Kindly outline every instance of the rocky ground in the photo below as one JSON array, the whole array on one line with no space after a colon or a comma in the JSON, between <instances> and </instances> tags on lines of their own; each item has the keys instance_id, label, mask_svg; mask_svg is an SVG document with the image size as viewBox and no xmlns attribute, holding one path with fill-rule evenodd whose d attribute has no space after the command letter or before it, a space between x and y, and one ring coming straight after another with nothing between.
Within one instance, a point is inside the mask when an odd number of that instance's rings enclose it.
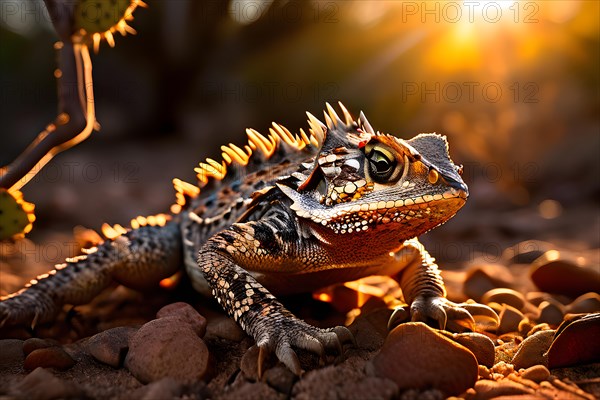
<instances>
[{"instance_id":1,"label":"rocky ground","mask_svg":"<svg viewBox=\"0 0 600 400\"><path fill-rule=\"evenodd\" d=\"M469 399L505 398L510 399L592 399L600 396L600 277L597 251L571 253L559 250L544 242L525 242L505 250L499 263L472 262L463 268L444 272L450 299L461 302L470 298L490 306L501 316L499 329L486 330L486 320L478 321L475 332L451 333L430 328L426 324L405 322L388 333L387 324L391 312L380 297L372 296L363 304L359 316L354 308L358 294L347 287L332 290L333 303L322 303L309 295L289 298L284 301L295 313L315 325L330 326L354 319L348 327L356 337L357 347L346 347L342 356L330 355L324 361L311 354L299 354L306 373L298 378L272 357L266 360L262 376L258 376L258 350L251 339L220 311L216 303L197 298L184 278L176 289L161 289L145 294L115 286L106 291L89 305L64 311L55 322L35 329L3 329L0 334L0 394L5 398L51 399L64 398L126 399L203 398L311 399L360 398L440 399L452 396ZM4 273L3 279L19 279Z\"/></svg>"}]
</instances>

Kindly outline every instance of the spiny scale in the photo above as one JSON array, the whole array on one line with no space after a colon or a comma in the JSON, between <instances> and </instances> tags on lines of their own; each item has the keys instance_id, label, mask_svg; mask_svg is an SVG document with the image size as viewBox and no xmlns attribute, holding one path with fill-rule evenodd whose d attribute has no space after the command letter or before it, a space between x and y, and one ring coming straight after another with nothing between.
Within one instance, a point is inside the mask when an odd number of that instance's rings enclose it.
<instances>
[{"instance_id":1,"label":"spiny scale","mask_svg":"<svg viewBox=\"0 0 600 400\"><path fill-rule=\"evenodd\" d=\"M256 153L268 160L272 157L279 145L286 145L295 151L303 151L308 145L318 149L323 143L327 129L334 129L341 125L350 125L355 123L345 106L340 102L338 103L344 114L345 124L341 119L330 104L326 104L327 110L329 114L325 114L326 123L322 122L309 112L307 112L309 128L308 134L301 128L299 134L294 135L283 125L273 122L267 137L252 128L245 129L249 143L242 148L234 144L221 146L222 156L221 162L208 158L196 167L198 186L176 179L173 182L176 192L177 203L171 207L172 212L178 213L186 203L186 197L196 197L200 192L200 188L206 185L211 179L218 180L223 180L227 174L228 166L235 163L243 167L247 166L250 159Z\"/></svg>"}]
</instances>

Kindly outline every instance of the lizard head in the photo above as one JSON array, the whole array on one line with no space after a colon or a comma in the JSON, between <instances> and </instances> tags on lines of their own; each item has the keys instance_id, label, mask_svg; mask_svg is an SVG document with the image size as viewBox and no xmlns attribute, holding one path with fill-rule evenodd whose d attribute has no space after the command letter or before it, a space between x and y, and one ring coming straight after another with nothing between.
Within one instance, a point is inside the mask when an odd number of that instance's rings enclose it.
<instances>
[{"instance_id":1,"label":"lizard head","mask_svg":"<svg viewBox=\"0 0 600 400\"><path fill-rule=\"evenodd\" d=\"M306 164L287 181L280 182L278 186L293 202L291 206L299 218L308 219L339 234L355 234L389 228L399 231L402 237L406 239L417 236L447 221L464 205L468 196L468 190L460 175L461 169L453 163L449 156L446 137L436 134L420 134L408 141L375 131L363 114L355 122L340 102L345 119L344 123L328 103L325 125L309 114L312 134L320 128L323 135L317 134L319 150L313 162Z\"/></svg>"}]
</instances>

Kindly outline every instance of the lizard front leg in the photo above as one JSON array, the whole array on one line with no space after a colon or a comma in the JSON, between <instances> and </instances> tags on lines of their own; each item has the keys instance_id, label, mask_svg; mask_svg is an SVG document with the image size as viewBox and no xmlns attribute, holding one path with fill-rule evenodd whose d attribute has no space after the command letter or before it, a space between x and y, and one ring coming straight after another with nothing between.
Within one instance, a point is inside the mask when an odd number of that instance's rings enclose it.
<instances>
[{"instance_id":1,"label":"lizard front leg","mask_svg":"<svg viewBox=\"0 0 600 400\"><path fill-rule=\"evenodd\" d=\"M134 289L148 287L175 273L179 269L181 256L180 234L178 225L172 222L163 227L148 226L130 231L112 240L108 240L94 248L86 250L86 254L69 259L64 263L56 266L54 270L37 278L20 291L0 299L0 325L10 325L31 324L32 329L38 323L49 321L55 316L63 304L80 305L90 301L112 282L116 281Z\"/></svg>"},{"instance_id":2,"label":"lizard front leg","mask_svg":"<svg viewBox=\"0 0 600 400\"><path fill-rule=\"evenodd\" d=\"M231 228L215 235L200 249L198 262L201 273L211 287L213 295L224 309L255 341L260 350L259 365L259 375L261 375L262 362L265 352L273 352L294 374L301 375L302 369L293 347L311 351L322 356L326 350L342 351L342 343L354 340L352 335L345 326L326 329L316 328L297 318L289 311L263 286L250 274L246 268L269 270L272 274L277 274L274 268L285 265L285 260L294 261L298 255L299 243L294 243L298 238L294 232L281 231L287 225L280 220L272 219L233 224ZM198 271L188 271L192 280L199 278Z\"/></svg>"},{"instance_id":3,"label":"lizard front leg","mask_svg":"<svg viewBox=\"0 0 600 400\"><path fill-rule=\"evenodd\" d=\"M441 329L448 329L454 331L461 331L467 328L472 330L474 326L473 316L481 316L486 318L497 325L499 321L497 314L487 306L475 303L463 303L459 304L449 301L446 297L446 292L442 278L434 258L426 251L421 243L415 238L404 242L403 247L394 254L395 261L406 265L395 278L401 286L405 302L410 305L411 320L426 322L430 320L436 321ZM396 326L403 313L403 308L398 308L393 313L388 324L390 328Z\"/></svg>"}]
</instances>

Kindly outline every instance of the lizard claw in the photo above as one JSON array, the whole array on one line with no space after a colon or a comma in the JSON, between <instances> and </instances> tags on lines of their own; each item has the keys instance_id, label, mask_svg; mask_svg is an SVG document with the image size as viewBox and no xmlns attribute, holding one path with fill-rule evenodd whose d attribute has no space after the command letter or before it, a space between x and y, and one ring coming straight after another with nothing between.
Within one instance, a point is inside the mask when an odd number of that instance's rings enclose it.
<instances>
[{"instance_id":1,"label":"lizard claw","mask_svg":"<svg viewBox=\"0 0 600 400\"><path fill-rule=\"evenodd\" d=\"M443 297L435 296L418 296L411 304L410 309L411 321L417 321L426 322L429 320L433 320L437 322L439 329L448 329L452 331L457 331L474 330L476 322L474 317L484 317L487 321L491 321L495 327L499 321L497 314L490 308L484 305L473 303L454 303ZM388 329L391 329L400 323L408 319L407 310L402 307L398 307L393 313L388 323Z\"/></svg>"},{"instance_id":2,"label":"lizard claw","mask_svg":"<svg viewBox=\"0 0 600 400\"><path fill-rule=\"evenodd\" d=\"M259 347L258 368L258 376L262 377L264 361L268 352L274 352L278 359L283 363L295 374L299 376L303 373L299 360L294 348L305 350L317 354L320 359L320 363L324 362L324 357L327 352L343 353L343 344L348 343L356 344L354 338L351 332L345 327L339 326L332 328L322 329L311 326L303 321L294 319L291 326L279 327L272 327L264 332L262 336L257 339L257 346Z\"/></svg>"}]
</instances>

